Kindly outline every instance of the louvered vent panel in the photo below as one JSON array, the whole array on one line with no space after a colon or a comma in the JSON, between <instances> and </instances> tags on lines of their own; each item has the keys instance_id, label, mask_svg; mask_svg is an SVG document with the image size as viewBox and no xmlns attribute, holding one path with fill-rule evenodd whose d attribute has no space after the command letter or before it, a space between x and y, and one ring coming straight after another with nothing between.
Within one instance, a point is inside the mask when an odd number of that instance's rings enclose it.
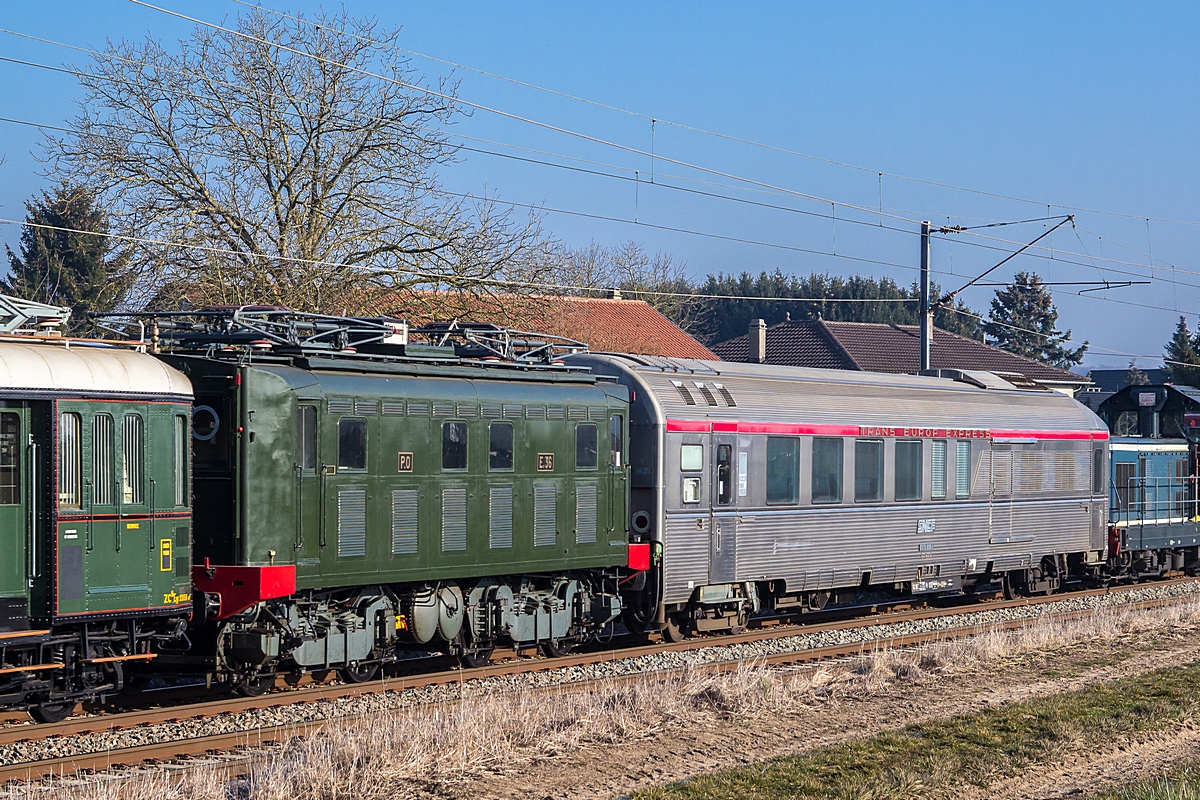
<instances>
[{"instance_id":1,"label":"louvered vent panel","mask_svg":"<svg viewBox=\"0 0 1200 800\"><path fill-rule=\"evenodd\" d=\"M519 405L504 405L503 412L504 417L510 419L520 419L523 415L523 408Z\"/></svg>"},{"instance_id":2,"label":"louvered vent panel","mask_svg":"<svg viewBox=\"0 0 1200 800\"><path fill-rule=\"evenodd\" d=\"M695 387L697 388L709 406L717 406L718 404L716 399L709 388L703 382L693 382Z\"/></svg>"},{"instance_id":3,"label":"louvered vent panel","mask_svg":"<svg viewBox=\"0 0 1200 800\"><path fill-rule=\"evenodd\" d=\"M366 490L355 489L338 491L338 538L337 545L339 557L360 557L366 555Z\"/></svg>"},{"instance_id":4,"label":"louvered vent panel","mask_svg":"<svg viewBox=\"0 0 1200 800\"><path fill-rule=\"evenodd\" d=\"M383 401L382 406L382 413L385 415L399 415L401 416L405 414L405 406L403 401Z\"/></svg>"},{"instance_id":5,"label":"louvered vent panel","mask_svg":"<svg viewBox=\"0 0 1200 800\"><path fill-rule=\"evenodd\" d=\"M586 544L595 543L597 539L597 486L584 484L576 486L576 518L575 522L576 534L576 544Z\"/></svg>"},{"instance_id":6,"label":"louvered vent panel","mask_svg":"<svg viewBox=\"0 0 1200 800\"><path fill-rule=\"evenodd\" d=\"M353 413L353 404L351 400L347 399L329 399L327 402L327 409L329 413L338 414L346 414Z\"/></svg>"},{"instance_id":7,"label":"louvered vent panel","mask_svg":"<svg viewBox=\"0 0 1200 800\"><path fill-rule=\"evenodd\" d=\"M542 406L529 406L526 410L526 415L528 419L544 419L546 415L546 409Z\"/></svg>"},{"instance_id":8,"label":"louvered vent panel","mask_svg":"<svg viewBox=\"0 0 1200 800\"><path fill-rule=\"evenodd\" d=\"M378 407L376 401L366 400L355 400L355 409L357 414L362 415L372 415L378 413Z\"/></svg>"},{"instance_id":9,"label":"louvered vent panel","mask_svg":"<svg viewBox=\"0 0 1200 800\"><path fill-rule=\"evenodd\" d=\"M451 403L433 403L433 417L453 417L455 413L455 405Z\"/></svg>"},{"instance_id":10,"label":"louvered vent panel","mask_svg":"<svg viewBox=\"0 0 1200 800\"><path fill-rule=\"evenodd\" d=\"M536 486L534 490L534 546L552 546L556 545L557 523L556 490L554 486Z\"/></svg>"},{"instance_id":11,"label":"louvered vent panel","mask_svg":"<svg viewBox=\"0 0 1200 800\"><path fill-rule=\"evenodd\" d=\"M425 402L409 402L407 405L407 415L417 417L425 417L429 416L429 404Z\"/></svg>"},{"instance_id":12,"label":"louvered vent panel","mask_svg":"<svg viewBox=\"0 0 1200 800\"><path fill-rule=\"evenodd\" d=\"M478 410L475 405L459 404L457 407L457 415L460 417L472 418L477 416Z\"/></svg>"},{"instance_id":13,"label":"louvered vent panel","mask_svg":"<svg viewBox=\"0 0 1200 800\"><path fill-rule=\"evenodd\" d=\"M1005 496L1011 494L1012 478L1012 452L998 453L993 452L992 456L991 477L992 493L997 496Z\"/></svg>"},{"instance_id":14,"label":"louvered vent panel","mask_svg":"<svg viewBox=\"0 0 1200 800\"><path fill-rule=\"evenodd\" d=\"M936 441L932 443L931 456L931 499L944 499L946 495L946 475L947 443L943 441Z\"/></svg>"},{"instance_id":15,"label":"louvered vent panel","mask_svg":"<svg viewBox=\"0 0 1200 800\"><path fill-rule=\"evenodd\" d=\"M1013 487L1015 493L1024 494L1040 492L1043 488L1043 453L1034 451L1021 451L1014 454L1014 462Z\"/></svg>"},{"instance_id":16,"label":"louvered vent panel","mask_svg":"<svg viewBox=\"0 0 1200 800\"><path fill-rule=\"evenodd\" d=\"M587 417L587 410L584 408L579 408L573 407L569 409L568 415L568 419L573 420L585 420ZM550 409L554 411L558 409Z\"/></svg>"},{"instance_id":17,"label":"louvered vent panel","mask_svg":"<svg viewBox=\"0 0 1200 800\"><path fill-rule=\"evenodd\" d=\"M728 407L737 407L737 403L730 392L723 384L714 382L712 385L721 395Z\"/></svg>"},{"instance_id":18,"label":"louvered vent panel","mask_svg":"<svg viewBox=\"0 0 1200 800\"><path fill-rule=\"evenodd\" d=\"M467 489L453 489L447 488L442 491L442 523L441 544L443 552L465 551L467 544L467 517L466 513L467 499Z\"/></svg>"},{"instance_id":19,"label":"louvered vent panel","mask_svg":"<svg viewBox=\"0 0 1200 800\"><path fill-rule=\"evenodd\" d=\"M690 405L696 405L695 399L681 381L672 380L671 383L678 391L685 404Z\"/></svg>"},{"instance_id":20,"label":"louvered vent panel","mask_svg":"<svg viewBox=\"0 0 1200 800\"><path fill-rule=\"evenodd\" d=\"M491 419L500 418L502 414L500 406L486 405L481 406L481 417Z\"/></svg>"},{"instance_id":21,"label":"louvered vent panel","mask_svg":"<svg viewBox=\"0 0 1200 800\"><path fill-rule=\"evenodd\" d=\"M1074 477L1073 484L1069 485L1077 492L1090 492L1090 483L1091 459L1088 451L1082 451L1073 453L1074 469Z\"/></svg>"},{"instance_id":22,"label":"louvered vent panel","mask_svg":"<svg viewBox=\"0 0 1200 800\"><path fill-rule=\"evenodd\" d=\"M606 408L599 408L593 407L588 409L588 416L591 421L603 421L606 417Z\"/></svg>"},{"instance_id":23,"label":"louvered vent panel","mask_svg":"<svg viewBox=\"0 0 1200 800\"><path fill-rule=\"evenodd\" d=\"M413 555L418 553L418 506L418 491L414 489L405 489L392 491L392 554L397 555Z\"/></svg>"},{"instance_id":24,"label":"louvered vent panel","mask_svg":"<svg viewBox=\"0 0 1200 800\"><path fill-rule=\"evenodd\" d=\"M513 544L513 490L511 486L492 487L490 491L489 510L489 548L511 548Z\"/></svg>"},{"instance_id":25,"label":"louvered vent panel","mask_svg":"<svg viewBox=\"0 0 1200 800\"><path fill-rule=\"evenodd\" d=\"M548 407L546 414L546 418L549 420L562 420L566 418L566 410L561 407Z\"/></svg>"}]
</instances>

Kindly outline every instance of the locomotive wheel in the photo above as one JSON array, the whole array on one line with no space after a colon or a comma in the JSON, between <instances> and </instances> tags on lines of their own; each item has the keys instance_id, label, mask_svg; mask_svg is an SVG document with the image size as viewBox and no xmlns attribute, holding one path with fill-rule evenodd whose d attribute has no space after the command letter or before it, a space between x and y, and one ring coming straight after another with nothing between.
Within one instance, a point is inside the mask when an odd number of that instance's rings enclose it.
<instances>
[{"instance_id":1,"label":"locomotive wheel","mask_svg":"<svg viewBox=\"0 0 1200 800\"><path fill-rule=\"evenodd\" d=\"M557 658L565 656L573 649L574 643L567 640L547 640L539 643L539 648L545 657L550 658Z\"/></svg>"},{"instance_id":2,"label":"locomotive wheel","mask_svg":"<svg viewBox=\"0 0 1200 800\"><path fill-rule=\"evenodd\" d=\"M684 630L677 616L673 615L667 615L667 625L662 630L662 635L664 640L671 643L678 643L683 641L686 637Z\"/></svg>"},{"instance_id":3,"label":"locomotive wheel","mask_svg":"<svg viewBox=\"0 0 1200 800\"><path fill-rule=\"evenodd\" d=\"M341 668L337 672L346 683L360 683L368 681L375 677L379 669L379 664L376 662L367 664L360 663Z\"/></svg>"},{"instance_id":4,"label":"locomotive wheel","mask_svg":"<svg viewBox=\"0 0 1200 800\"><path fill-rule=\"evenodd\" d=\"M477 650L460 652L458 656L460 664L463 668L477 668L485 666L489 664L495 648L486 648Z\"/></svg>"},{"instance_id":5,"label":"locomotive wheel","mask_svg":"<svg viewBox=\"0 0 1200 800\"><path fill-rule=\"evenodd\" d=\"M244 679L236 686L235 691L239 694L246 697L257 697L262 695L274 686L274 675L256 675Z\"/></svg>"},{"instance_id":6,"label":"locomotive wheel","mask_svg":"<svg viewBox=\"0 0 1200 800\"><path fill-rule=\"evenodd\" d=\"M37 723L55 723L63 721L73 713L76 704L73 700L55 703L47 702L41 703L29 709L28 713Z\"/></svg>"}]
</instances>

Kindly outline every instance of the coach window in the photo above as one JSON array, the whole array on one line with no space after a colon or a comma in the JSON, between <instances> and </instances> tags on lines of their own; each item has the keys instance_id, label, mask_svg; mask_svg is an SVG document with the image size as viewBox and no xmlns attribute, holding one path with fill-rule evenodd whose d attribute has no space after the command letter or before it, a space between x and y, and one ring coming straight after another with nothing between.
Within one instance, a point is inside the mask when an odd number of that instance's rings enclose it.
<instances>
[{"instance_id":1,"label":"coach window","mask_svg":"<svg viewBox=\"0 0 1200 800\"><path fill-rule=\"evenodd\" d=\"M1093 455L1093 483L1092 490L1093 494L1099 494L1103 492L1104 465L1102 449L1095 449Z\"/></svg>"},{"instance_id":2,"label":"coach window","mask_svg":"<svg viewBox=\"0 0 1200 800\"><path fill-rule=\"evenodd\" d=\"M732 446L727 444L717 445L716 454L717 500L718 505L727 505L732 502L733 492L732 455Z\"/></svg>"},{"instance_id":3,"label":"coach window","mask_svg":"<svg viewBox=\"0 0 1200 800\"><path fill-rule=\"evenodd\" d=\"M301 470L315 470L317 457L316 424L316 407L301 405L299 409L297 451L297 463Z\"/></svg>"},{"instance_id":4,"label":"coach window","mask_svg":"<svg viewBox=\"0 0 1200 800\"><path fill-rule=\"evenodd\" d=\"M187 418L177 414L174 418L174 439L173 443L174 465L174 506L179 507L184 507L188 505L189 498L187 469L188 465L188 441Z\"/></svg>"},{"instance_id":5,"label":"coach window","mask_svg":"<svg viewBox=\"0 0 1200 800\"><path fill-rule=\"evenodd\" d=\"M961 499L969 497L970 493L971 465L971 441L957 441L956 456L956 498Z\"/></svg>"},{"instance_id":6,"label":"coach window","mask_svg":"<svg viewBox=\"0 0 1200 800\"><path fill-rule=\"evenodd\" d=\"M509 471L513 469L514 459L514 427L512 423L495 422L490 424L489 433L489 471Z\"/></svg>"},{"instance_id":7,"label":"coach window","mask_svg":"<svg viewBox=\"0 0 1200 800\"><path fill-rule=\"evenodd\" d=\"M623 415L613 415L610 420L610 465L617 468L621 468L623 461Z\"/></svg>"},{"instance_id":8,"label":"coach window","mask_svg":"<svg viewBox=\"0 0 1200 800\"><path fill-rule=\"evenodd\" d=\"M896 501L915 500L920 500L922 492L921 480L922 472L922 442L918 440L902 440L895 443L895 497Z\"/></svg>"},{"instance_id":9,"label":"coach window","mask_svg":"<svg viewBox=\"0 0 1200 800\"><path fill-rule=\"evenodd\" d=\"M122 503L138 505L143 503L143 461L144 455L142 418L135 414L128 414L123 418L122 433Z\"/></svg>"},{"instance_id":10,"label":"coach window","mask_svg":"<svg viewBox=\"0 0 1200 800\"><path fill-rule=\"evenodd\" d=\"M812 470L812 503L840 503L842 499L843 463L843 439L817 437L813 441Z\"/></svg>"},{"instance_id":11,"label":"coach window","mask_svg":"<svg viewBox=\"0 0 1200 800\"><path fill-rule=\"evenodd\" d=\"M577 425L576 432L576 469L596 469L598 465L598 430L596 425L591 423L582 423Z\"/></svg>"},{"instance_id":12,"label":"coach window","mask_svg":"<svg viewBox=\"0 0 1200 800\"><path fill-rule=\"evenodd\" d=\"M465 422L444 422L442 428L442 470L465 470L467 466L467 426Z\"/></svg>"},{"instance_id":13,"label":"coach window","mask_svg":"<svg viewBox=\"0 0 1200 800\"><path fill-rule=\"evenodd\" d=\"M703 469L703 445L681 445L680 456L680 467L681 471L699 471Z\"/></svg>"},{"instance_id":14,"label":"coach window","mask_svg":"<svg viewBox=\"0 0 1200 800\"><path fill-rule=\"evenodd\" d=\"M0 413L0 505L17 505L21 502L20 481L20 417L14 413Z\"/></svg>"},{"instance_id":15,"label":"coach window","mask_svg":"<svg viewBox=\"0 0 1200 800\"><path fill-rule=\"evenodd\" d=\"M114 504L115 471L114 420L110 414L97 414L92 421L92 456L91 460L92 500L93 505L109 506Z\"/></svg>"},{"instance_id":16,"label":"coach window","mask_svg":"<svg viewBox=\"0 0 1200 800\"><path fill-rule=\"evenodd\" d=\"M767 437L766 504L794 504L798 502L799 439L790 437Z\"/></svg>"},{"instance_id":17,"label":"coach window","mask_svg":"<svg viewBox=\"0 0 1200 800\"><path fill-rule=\"evenodd\" d=\"M358 419L341 419L338 424L338 469L344 469L361 470L366 469L367 457L367 425L366 420Z\"/></svg>"},{"instance_id":18,"label":"coach window","mask_svg":"<svg viewBox=\"0 0 1200 800\"><path fill-rule=\"evenodd\" d=\"M931 498L935 500L945 500L947 492L947 441L932 441L931 446Z\"/></svg>"},{"instance_id":19,"label":"coach window","mask_svg":"<svg viewBox=\"0 0 1200 800\"><path fill-rule=\"evenodd\" d=\"M882 440L856 440L854 457L855 487L855 502L875 502L882 500L883 464L884 444Z\"/></svg>"},{"instance_id":20,"label":"coach window","mask_svg":"<svg viewBox=\"0 0 1200 800\"><path fill-rule=\"evenodd\" d=\"M59 420L58 443L58 499L60 507L79 508L81 504L80 494L81 474L81 419L78 413L61 413Z\"/></svg>"}]
</instances>

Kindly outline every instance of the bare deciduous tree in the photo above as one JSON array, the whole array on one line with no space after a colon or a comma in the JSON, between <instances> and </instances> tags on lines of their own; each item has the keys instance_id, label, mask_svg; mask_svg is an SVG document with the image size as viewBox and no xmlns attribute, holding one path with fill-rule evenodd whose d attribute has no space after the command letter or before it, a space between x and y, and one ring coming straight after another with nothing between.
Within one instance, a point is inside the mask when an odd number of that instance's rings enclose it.
<instances>
[{"instance_id":1,"label":"bare deciduous tree","mask_svg":"<svg viewBox=\"0 0 1200 800\"><path fill-rule=\"evenodd\" d=\"M455 199L441 190L436 168L453 160L455 149L443 130L458 114L455 85L442 78L434 93L415 88L424 80L393 47L399 32L342 14L291 20L253 11L238 17L231 31L199 28L173 52L156 41L110 43L82 72L85 92L72 134L47 141L48 168L56 177L88 185L106 208L116 233L144 240L130 248L140 294L132 303L185 294L196 303L272 303L310 311L365 307L377 293L420 286L480 291L480 279L534 280L548 268L550 248L536 215L519 221L488 199Z\"/></svg>"},{"instance_id":2,"label":"bare deciduous tree","mask_svg":"<svg viewBox=\"0 0 1200 800\"><path fill-rule=\"evenodd\" d=\"M559 283L573 294L591 294L610 289L620 289L624 297L644 300L681 327L687 329L696 315L698 304L694 298L681 296L695 292L684 272L684 264L662 250L650 256L639 243L627 241L621 245L609 247L593 242L586 247L564 251L555 272Z\"/></svg>"}]
</instances>

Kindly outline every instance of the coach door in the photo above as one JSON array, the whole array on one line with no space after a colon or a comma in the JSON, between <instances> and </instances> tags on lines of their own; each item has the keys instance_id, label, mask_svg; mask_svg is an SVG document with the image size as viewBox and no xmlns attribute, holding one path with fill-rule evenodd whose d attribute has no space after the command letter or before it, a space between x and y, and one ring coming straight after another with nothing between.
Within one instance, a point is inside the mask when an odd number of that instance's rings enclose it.
<instances>
[{"instance_id":1,"label":"coach door","mask_svg":"<svg viewBox=\"0 0 1200 800\"><path fill-rule=\"evenodd\" d=\"M27 539L33 494L27 487L32 485L27 456L28 426L26 409L5 407L0 402L0 551L3 555L0 559L0 632L19 625L28 614L26 597Z\"/></svg>"},{"instance_id":2,"label":"coach door","mask_svg":"<svg viewBox=\"0 0 1200 800\"><path fill-rule=\"evenodd\" d=\"M737 435L715 433L712 437L712 486L710 536L710 559L709 582L713 584L730 583L736 581L737 509L737 463L736 459Z\"/></svg>"}]
</instances>

